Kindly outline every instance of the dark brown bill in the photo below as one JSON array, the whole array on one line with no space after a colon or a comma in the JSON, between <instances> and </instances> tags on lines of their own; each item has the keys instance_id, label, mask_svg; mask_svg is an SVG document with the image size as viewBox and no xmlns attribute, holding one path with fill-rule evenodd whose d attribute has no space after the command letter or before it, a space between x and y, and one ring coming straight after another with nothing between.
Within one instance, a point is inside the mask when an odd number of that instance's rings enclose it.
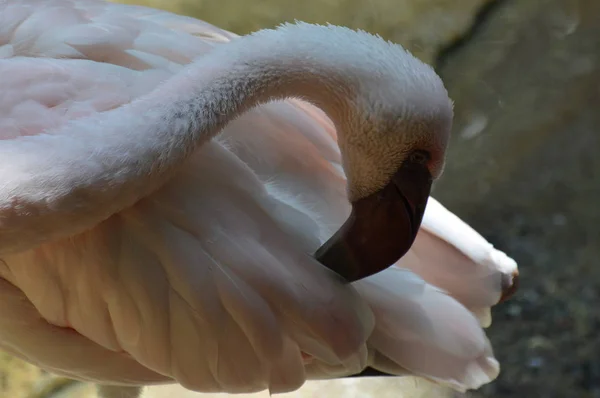
<instances>
[{"instance_id":1,"label":"dark brown bill","mask_svg":"<svg viewBox=\"0 0 600 398\"><path fill-rule=\"evenodd\" d=\"M425 164L411 162L405 162L382 190L352 203L352 211L348 219L338 231L315 252L316 259L328 268L334 271L350 282L356 281L381 271L396 263L409 250L413 243L420 226L430 192L432 181L432 177Z\"/></svg>"}]
</instances>

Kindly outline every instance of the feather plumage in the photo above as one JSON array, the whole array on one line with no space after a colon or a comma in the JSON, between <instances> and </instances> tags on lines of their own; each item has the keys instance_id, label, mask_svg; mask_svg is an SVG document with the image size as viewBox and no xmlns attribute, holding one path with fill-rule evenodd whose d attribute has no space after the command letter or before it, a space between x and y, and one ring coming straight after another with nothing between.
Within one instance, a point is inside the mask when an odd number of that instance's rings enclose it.
<instances>
[{"instance_id":1,"label":"feather plumage","mask_svg":"<svg viewBox=\"0 0 600 398\"><path fill-rule=\"evenodd\" d=\"M230 123L218 137L204 145L158 190L88 230L3 255L0 271L0 346L42 367L73 377L108 383L149 384L175 381L194 390L240 392L268 390L279 392L297 389L306 379L354 373L368 364L396 374L414 373L459 389L476 388L497 376L498 368L486 337L467 307L479 316L500 299L502 277L513 274L517 265L431 198L415 247L394 267L350 287L309 256L343 223L349 211L335 126L320 110L302 100L290 99L259 106ZM40 135L67 123L122 107L155 89L187 64L237 36L201 21L143 7L113 4L92 0L21 0L0 3L0 74L11 78L0 80L0 136L4 140ZM304 365L300 351L320 357Z\"/></svg>"}]
</instances>

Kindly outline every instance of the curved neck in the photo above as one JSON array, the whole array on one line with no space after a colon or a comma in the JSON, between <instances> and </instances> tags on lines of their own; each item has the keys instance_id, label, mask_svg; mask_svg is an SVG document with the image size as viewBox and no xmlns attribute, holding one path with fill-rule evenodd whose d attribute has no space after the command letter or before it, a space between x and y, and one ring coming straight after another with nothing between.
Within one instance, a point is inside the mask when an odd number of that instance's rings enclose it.
<instances>
[{"instance_id":1,"label":"curved neck","mask_svg":"<svg viewBox=\"0 0 600 398\"><path fill-rule=\"evenodd\" d=\"M0 253L29 249L43 242L76 234L92 227L151 193L167 181L193 151L220 132L229 121L256 105L272 100L293 97L303 98L323 109L336 124L346 116L352 83L341 74L344 70L345 47L321 41L321 36L308 39L298 32L282 29L246 36L217 48L158 87L151 93L117 109L70 122L56 130L41 135L0 142Z\"/></svg>"}]
</instances>

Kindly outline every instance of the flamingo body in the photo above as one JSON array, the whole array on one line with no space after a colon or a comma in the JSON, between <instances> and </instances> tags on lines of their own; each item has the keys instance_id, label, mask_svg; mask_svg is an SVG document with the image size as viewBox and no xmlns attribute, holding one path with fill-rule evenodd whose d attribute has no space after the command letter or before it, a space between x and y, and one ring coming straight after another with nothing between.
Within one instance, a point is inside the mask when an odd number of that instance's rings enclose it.
<instances>
[{"instance_id":1,"label":"flamingo body","mask_svg":"<svg viewBox=\"0 0 600 398\"><path fill-rule=\"evenodd\" d=\"M216 137L195 150L165 180L144 197L89 228L67 236L48 235L37 241L24 233L13 246L0 249L0 346L12 353L58 374L101 383L135 385L177 382L192 390L210 392L291 391L308 379L330 378L356 373L368 365L393 374L415 374L465 391L494 379L500 370L476 316L489 325L489 308L500 300L504 281L516 272L516 264L431 197L414 247L394 267L348 286L309 256L342 225L350 211L336 126L320 109L301 99L284 99L253 108L231 122ZM27 165L79 152L81 146L55 132L67 125L78 126L77 135L104 128L102 123L123 124L122 134L132 133L126 122L152 117L151 113L114 113L157 93L170 78L187 73L185 68L238 36L199 20L152 9L93 0L19 0L0 3L0 101L0 151L2 155L0 174L18 183ZM62 142L16 157L10 155L11 146L35 141ZM107 154L128 157L136 155L137 146L113 146ZM12 208L0 211L0 217L8 226L18 209ZM69 204L76 206L85 194L69 192ZM71 175L68 163L55 178ZM27 212L47 211L34 206ZM89 161L90 169L102 166ZM164 94L177 101L176 93ZM205 69L206 76L217 70Z\"/></svg>"}]
</instances>

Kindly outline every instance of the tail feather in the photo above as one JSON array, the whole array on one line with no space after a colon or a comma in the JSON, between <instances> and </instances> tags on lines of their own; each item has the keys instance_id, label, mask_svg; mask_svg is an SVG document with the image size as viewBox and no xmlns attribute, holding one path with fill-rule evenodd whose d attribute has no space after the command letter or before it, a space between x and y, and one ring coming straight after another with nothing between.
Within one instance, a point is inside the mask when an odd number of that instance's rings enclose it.
<instances>
[{"instance_id":1,"label":"tail feather","mask_svg":"<svg viewBox=\"0 0 600 398\"><path fill-rule=\"evenodd\" d=\"M499 365L495 359L489 342L473 314L457 301L445 292L427 283L411 271L398 268L391 268L357 283L356 287L370 305L375 315L376 325L367 345L376 353L370 355L370 366L385 372L400 375L409 373L448 385L459 391L478 388L496 378L499 372Z\"/></svg>"},{"instance_id":2,"label":"tail feather","mask_svg":"<svg viewBox=\"0 0 600 398\"><path fill-rule=\"evenodd\" d=\"M503 252L498 250L475 230L430 196L421 228L411 250L396 264L400 267L412 270L428 282L444 290L479 317L482 326L487 327L491 322L489 308L497 304L503 295L515 282L514 278L517 274L517 263Z\"/></svg>"}]
</instances>

